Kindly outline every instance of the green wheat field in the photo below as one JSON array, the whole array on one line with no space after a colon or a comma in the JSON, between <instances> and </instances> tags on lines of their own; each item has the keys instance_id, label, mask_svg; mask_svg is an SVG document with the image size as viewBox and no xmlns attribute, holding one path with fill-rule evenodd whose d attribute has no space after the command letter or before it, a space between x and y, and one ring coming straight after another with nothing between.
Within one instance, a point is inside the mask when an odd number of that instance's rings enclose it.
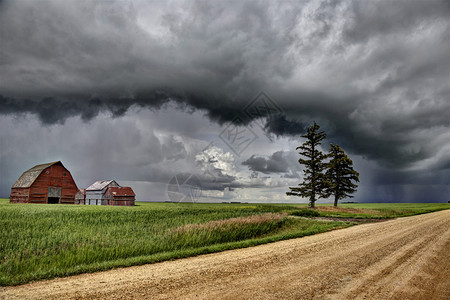
<instances>
[{"instance_id":1,"label":"green wheat field","mask_svg":"<svg viewBox=\"0 0 450 300\"><path fill-rule=\"evenodd\" d=\"M394 218L436 211L450 208L450 204L341 204L339 211L326 204L314 211L308 210L304 204L184 204L137 202L137 207L84 206L80 205L10 204L8 199L0 199L0 286L15 285L37 280L103 270L119 267L138 265L251 246L314 234L359 224L358 220Z\"/></svg>"}]
</instances>

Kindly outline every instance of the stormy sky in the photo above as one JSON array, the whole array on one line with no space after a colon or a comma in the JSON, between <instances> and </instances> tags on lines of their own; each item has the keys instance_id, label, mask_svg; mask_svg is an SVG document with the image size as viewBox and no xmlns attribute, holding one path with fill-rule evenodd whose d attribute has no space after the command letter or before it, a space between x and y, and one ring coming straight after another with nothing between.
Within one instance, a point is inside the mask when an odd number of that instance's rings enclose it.
<instances>
[{"instance_id":1,"label":"stormy sky","mask_svg":"<svg viewBox=\"0 0 450 300\"><path fill-rule=\"evenodd\" d=\"M307 200L284 196L289 187L301 182L303 175L295 148L304 141L299 137L314 120L329 135L322 148L326 151L330 142L339 144L353 160L362 180L353 202L447 202L450 198L450 6L449 0L307 1L53 1L0 0L0 197L8 197L12 185L22 172L39 163L60 160L71 172L79 187L84 188L95 180L114 179L135 189L138 200L170 200L172 180L187 180L201 188L201 201L290 202Z\"/></svg>"}]
</instances>

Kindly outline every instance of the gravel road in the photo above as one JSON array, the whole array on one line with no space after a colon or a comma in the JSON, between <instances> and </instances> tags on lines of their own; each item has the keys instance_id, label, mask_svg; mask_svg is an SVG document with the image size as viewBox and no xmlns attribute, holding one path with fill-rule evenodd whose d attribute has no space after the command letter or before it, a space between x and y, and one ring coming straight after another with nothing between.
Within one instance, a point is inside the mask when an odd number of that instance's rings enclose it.
<instances>
[{"instance_id":1,"label":"gravel road","mask_svg":"<svg viewBox=\"0 0 450 300\"><path fill-rule=\"evenodd\" d=\"M247 248L167 262L62 278L32 283L20 286L0 288L0 298L5 299L209 299L450 299L450 210L376 223L366 224L307 237Z\"/></svg>"}]
</instances>

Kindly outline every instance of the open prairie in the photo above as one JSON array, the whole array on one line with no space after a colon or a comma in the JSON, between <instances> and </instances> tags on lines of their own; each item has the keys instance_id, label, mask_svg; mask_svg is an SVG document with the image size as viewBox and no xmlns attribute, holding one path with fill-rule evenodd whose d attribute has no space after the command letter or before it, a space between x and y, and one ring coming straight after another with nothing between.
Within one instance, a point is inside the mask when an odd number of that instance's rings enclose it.
<instances>
[{"instance_id":1,"label":"open prairie","mask_svg":"<svg viewBox=\"0 0 450 300\"><path fill-rule=\"evenodd\" d=\"M74 275L82 273L100 271L121 267L151 263L245 247L311 235L350 226L361 223L378 221L396 217L418 214L449 208L449 204L344 204L337 208L327 205L320 205L317 210L310 210L300 204L207 204L139 203L134 207L111 207L76 205L11 204L4 198L0 203L0 286L23 284L29 281Z\"/></svg>"},{"instance_id":2,"label":"open prairie","mask_svg":"<svg viewBox=\"0 0 450 300\"><path fill-rule=\"evenodd\" d=\"M237 248L252 246L269 242L315 234L333 229L351 226L354 222L322 221L292 217L289 213L298 211L298 207L282 205L214 204L139 203L134 207L116 207L81 205L31 204L11 204L5 200L0 200L0 285L14 285L30 281L97 271L120 267L150 263Z\"/></svg>"},{"instance_id":3,"label":"open prairie","mask_svg":"<svg viewBox=\"0 0 450 300\"><path fill-rule=\"evenodd\" d=\"M10 299L62 299L175 299L179 298L190 299L339 299L448 299L450 295L450 210L374 223L360 225L340 230L243 249L239 249L178 260L88 274L37 282L15 287L2 287L0 297Z\"/></svg>"}]
</instances>

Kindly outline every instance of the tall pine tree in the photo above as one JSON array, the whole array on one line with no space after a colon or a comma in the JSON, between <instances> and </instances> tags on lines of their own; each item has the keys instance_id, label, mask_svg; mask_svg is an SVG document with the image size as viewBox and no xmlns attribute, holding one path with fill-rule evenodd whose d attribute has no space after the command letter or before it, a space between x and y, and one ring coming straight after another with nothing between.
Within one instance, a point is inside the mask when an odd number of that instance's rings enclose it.
<instances>
[{"instance_id":1,"label":"tall pine tree","mask_svg":"<svg viewBox=\"0 0 450 300\"><path fill-rule=\"evenodd\" d=\"M314 209L317 198L324 197L324 190L326 182L325 176L323 172L326 166L324 160L327 156L320 151L319 147L322 140L326 138L326 134L322 131L318 131L320 127L315 121L314 124L308 128L307 134L301 136L307 139L302 145L295 149L301 151L298 153L306 159L299 158L299 163L305 165L304 174L304 181L297 186L299 187L288 187L292 191L285 193L288 195L304 197L309 199L309 206Z\"/></svg>"},{"instance_id":2,"label":"tall pine tree","mask_svg":"<svg viewBox=\"0 0 450 300\"><path fill-rule=\"evenodd\" d=\"M326 164L327 170L325 174L327 183L324 191L327 196L334 195L334 206L337 207L338 201L345 198L353 198L352 194L356 192L357 185L353 182L359 182L359 173L353 169L353 162L339 146L337 145L330 144L330 148L327 156L330 157L330 162Z\"/></svg>"}]
</instances>

